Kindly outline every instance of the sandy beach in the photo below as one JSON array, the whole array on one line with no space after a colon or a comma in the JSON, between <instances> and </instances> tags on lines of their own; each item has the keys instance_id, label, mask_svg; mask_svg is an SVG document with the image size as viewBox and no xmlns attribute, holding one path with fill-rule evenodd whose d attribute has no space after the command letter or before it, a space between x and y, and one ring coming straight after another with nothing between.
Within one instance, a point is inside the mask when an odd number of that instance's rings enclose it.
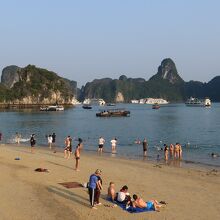
<instances>
[{"instance_id":1,"label":"sandy beach","mask_svg":"<svg viewBox=\"0 0 220 220\"><path fill-rule=\"evenodd\" d=\"M71 160L65 160L61 152L54 153L46 149L36 147L36 153L30 154L30 148L25 146L5 145L0 145L0 167L1 171L0 192L0 198L1 202L0 211L1 219L9 220L26 219L43 219L47 220L62 219L68 220L77 219L81 220L90 219L112 219L110 220L127 219L137 220L146 219L158 220L165 219L169 220L186 219L192 220L213 219L220 219L220 211L219 207L220 199L220 171L212 168L178 168L173 166L161 165L157 165L140 161L130 160L94 155L82 152L80 163L80 173L73 170L75 161L72 156ZM117 189L126 184L129 188L131 194L136 193L146 200L154 199L167 201L168 205L159 212L148 212L136 214L131 214L124 211L120 207L112 208L105 205L111 204L104 199L106 194L107 188L110 181L114 181ZM89 205L89 200L86 188L76 188L68 189L59 184L65 182L76 182L83 183L88 181L89 176L98 168L102 170L103 188L101 199L102 206L99 206L97 210L92 210ZM34 171L37 167L41 167L49 169L50 173L39 173ZM14 160L17 156L21 160Z\"/></svg>"}]
</instances>

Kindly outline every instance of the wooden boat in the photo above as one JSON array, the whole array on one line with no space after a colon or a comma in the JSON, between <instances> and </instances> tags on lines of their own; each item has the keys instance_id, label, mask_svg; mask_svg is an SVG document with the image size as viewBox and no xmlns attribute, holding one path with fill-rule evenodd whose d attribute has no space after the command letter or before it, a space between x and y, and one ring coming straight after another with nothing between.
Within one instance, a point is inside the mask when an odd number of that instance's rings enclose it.
<instances>
[{"instance_id":1,"label":"wooden boat","mask_svg":"<svg viewBox=\"0 0 220 220\"><path fill-rule=\"evenodd\" d=\"M160 109L160 105L156 103L153 105L152 104L152 109L157 109L155 110Z\"/></svg>"},{"instance_id":2,"label":"wooden boat","mask_svg":"<svg viewBox=\"0 0 220 220\"><path fill-rule=\"evenodd\" d=\"M92 109L92 106L91 106L87 104L86 104L81 107L84 109Z\"/></svg>"},{"instance_id":3,"label":"wooden boat","mask_svg":"<svg viewBox=\"0 0 220 220\"><path fill-rule=\"evenodd\" d=\"M96 113L96 116L99 117L125 117L130 116L130 111L128 111L124 109L109 109L107 110L102 110L98 113Z\"/></svg>"}]
</instances>

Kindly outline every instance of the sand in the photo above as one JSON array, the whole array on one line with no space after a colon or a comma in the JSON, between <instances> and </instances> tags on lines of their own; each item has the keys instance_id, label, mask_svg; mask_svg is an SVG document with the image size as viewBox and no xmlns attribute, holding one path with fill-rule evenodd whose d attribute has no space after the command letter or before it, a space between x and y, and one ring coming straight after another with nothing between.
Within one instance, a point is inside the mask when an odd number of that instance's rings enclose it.
<instances>
[{"instance_id":1,"label":"sand","mask_svg":"<svg viewBox=\"0 0 220 220\"><path fill-rule=\"evenodd\" d=\"M158 165L148 162L130 160L94 155L82 152L79 173L73 170L75 160L72 158L68 160L64 159L61 152L54 153L46 149L39 149L38 146L35 153L31 154L29 148L24 146L6 145L0 145L0 168L1 172L0 191L0 220L32 219L41 220L60 219L64 220L75 219L80 220L93 219L98 220L104 219L119 220L123 219L130 220L139 220L143 219L154 220L180 220L184 219L195 220L220 219L220 170L212 171L213 168L179 168L172 166L162 165ZM146 200L153 199L164 200L169 204L159 212L151 212L135 214L131 214L124 211L118 207L114 208L107 207L104 205L111 204L104 199L106 194L107 188L110 181L115 181L117 191L125 184L128 185L130 194L136 193ZM97 210L92 210L89 205L87 190L83 188L78 188L68 189L59 184L63 182L71 182L71 181L83 183L88 181L89 176L98 168L102 170L103 188L101 202L103 205L99 206ZM33 170L39 167L50 169L50 173L38 173ZM22 160L13 160L18 156Z\"/></svg>"}]
</instances>

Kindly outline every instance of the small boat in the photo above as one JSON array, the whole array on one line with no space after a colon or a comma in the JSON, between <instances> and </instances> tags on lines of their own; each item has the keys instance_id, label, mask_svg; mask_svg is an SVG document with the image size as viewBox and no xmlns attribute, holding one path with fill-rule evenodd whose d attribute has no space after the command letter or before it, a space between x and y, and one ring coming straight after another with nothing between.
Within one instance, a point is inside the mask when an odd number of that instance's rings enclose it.
<instances>
[{"instance_id":1,"label":"small boat","mask_svg":"<svg viewBox=\"0 0 220 220\"><path fill-rule=\"evenodd\" d=\"M156 103L153 105L152 104L152 109L160 109L160 105Z\"/></svg>"},{"instance_id":2,"label":"small boat","mask_svg":"<svg viewBox=\"0 0 220 220\"><path fill-rule=\"evenodd\" d=\"M64 107L62 106L54 105L52 106L40 107L40 111L64 111Z\"/></svg>"},{"instance_id":3,"label":"small boat","mask_svg":"<svg viewBox=\"0 0 220 220\"><path fill-rule=\"evenodd\" d=\"M125 117L130 116L130 111L128 111L124 109L109 109L107 110L102 110L98 113L96 113L96 116L99 117Z\"/></svg>"},{"instance_id":4,"label":"small boat","mask_svg":"<svg viewBox=\"0 0 220 220\"><path fill-rule=\"evenodd\" d=\"M85 104L81 107L84 109L92 109L92 106L87 104Z\"/></svg>"},{"instance_id":5,"label":"small boat","mask_svg":"<svg viewBox=\"0 0 220 220\"><path fill-rule=\"evenodd\" d=\"M116 104L114 103L108 103L105 105L110 106L116 106Z\"/></svg>"}]
</instances>

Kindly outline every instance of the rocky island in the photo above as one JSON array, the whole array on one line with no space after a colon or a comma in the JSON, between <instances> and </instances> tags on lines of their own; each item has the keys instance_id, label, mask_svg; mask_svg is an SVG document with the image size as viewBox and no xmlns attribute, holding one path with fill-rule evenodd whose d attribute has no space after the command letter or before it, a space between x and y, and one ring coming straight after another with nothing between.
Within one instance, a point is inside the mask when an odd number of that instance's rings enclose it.
<instances>
[{"instance_id":1,"label":"rocky island","mask_svg":"<svg viewBox=\"0 0 220 220\"><path fill-rule=\"evenodd\" d=\"M33 65L29 65L23 68L15 66L9 66L3 69L1 78L0 89L0 106L3 108L17 107L20 108L32 108L36 106L45 105L50 105L56 103L64 105L72 105L75 99L76 95L77 87L77 83L61 77L55 73L51 71L45 69L39 68Z\"/></svg>"}]
</instances>

